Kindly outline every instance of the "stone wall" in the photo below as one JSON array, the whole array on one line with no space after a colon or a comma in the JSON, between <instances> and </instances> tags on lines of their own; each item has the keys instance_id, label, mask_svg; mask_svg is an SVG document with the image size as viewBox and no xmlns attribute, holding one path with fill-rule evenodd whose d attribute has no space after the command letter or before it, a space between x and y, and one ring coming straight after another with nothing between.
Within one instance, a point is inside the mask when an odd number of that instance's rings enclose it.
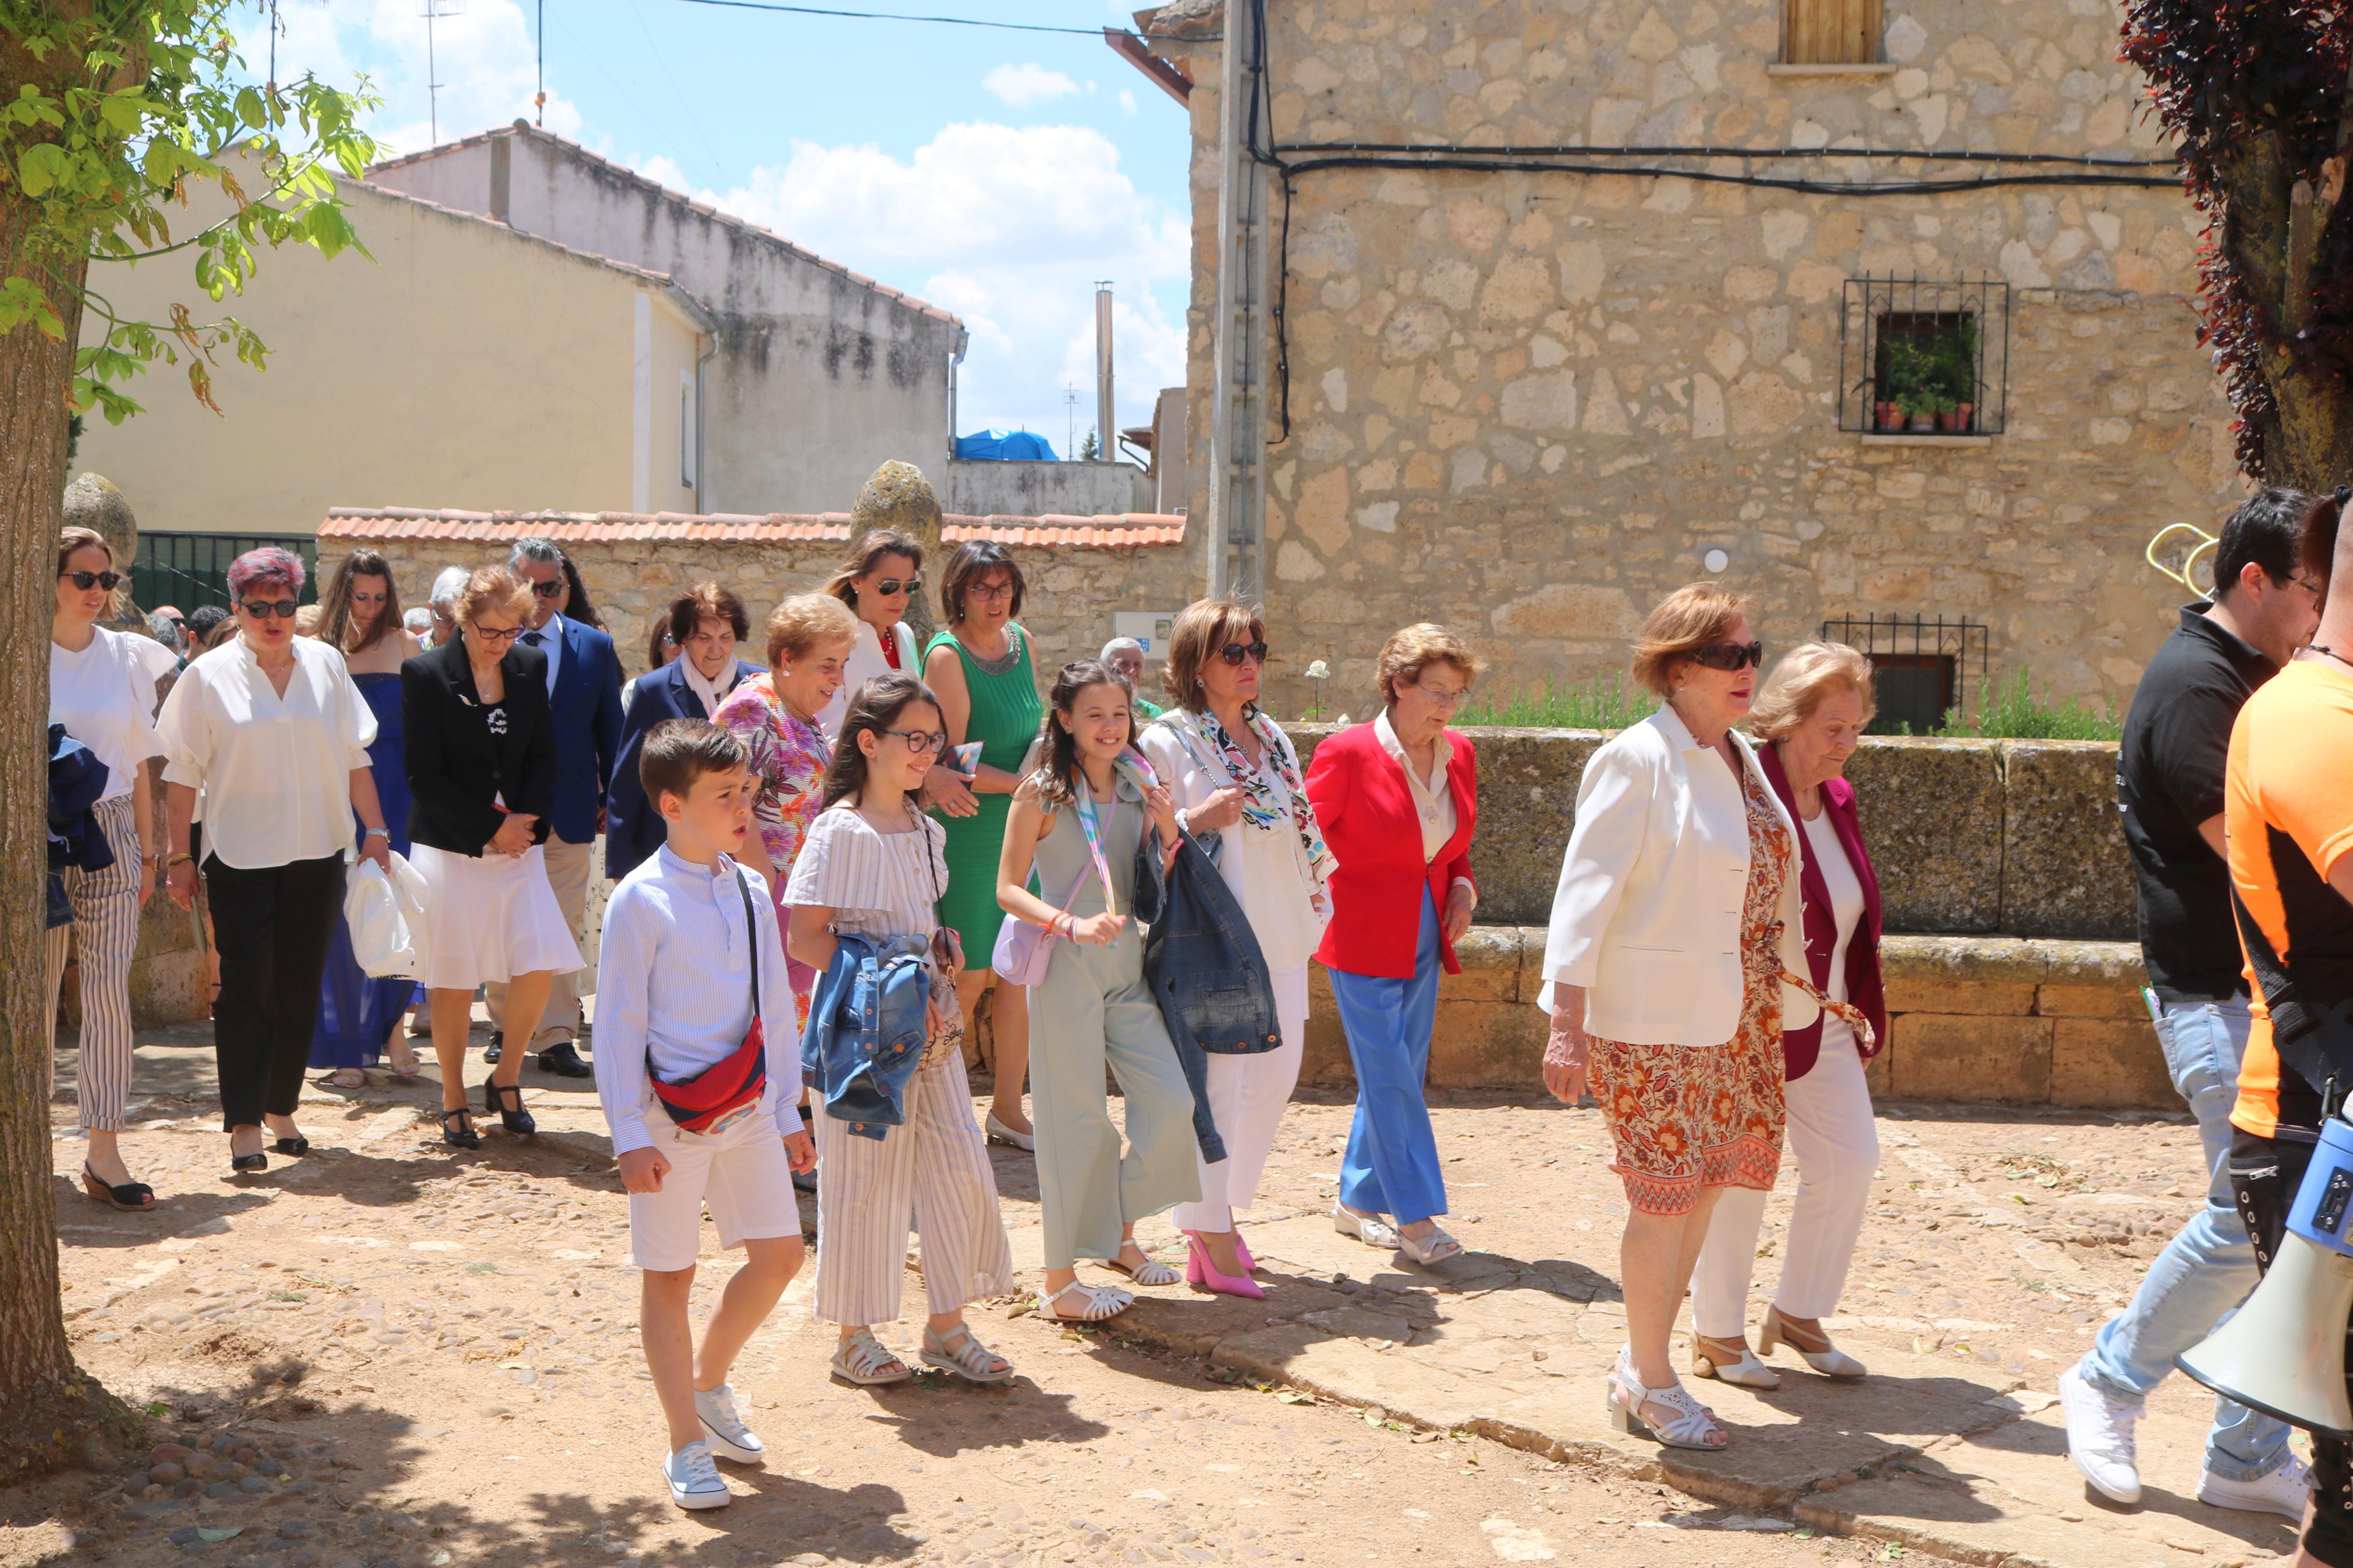
<instances>
[{"instance_id":1,"label":"stone wall","mask_svg":"<svg viewBox=\"0 0 2353 1568\"><path fill-rule=\"evenodd\" d=\"M1891 935L1883 949L1891 1020L1891 1040L1866 1074L1874 1096L1947 1101L2177 1110L2179 1106L2138 991L2145 978L2133 943ZM1543 927L1476 927L1458 948L1464 972L1442 981L1428 1082L1448 1089L1525 1089L1538 1083L1547 1026L1535 1003L1542 984ZM1324 971L1311 969L1311 1008L1302 1081L1333 1087L1353 1082L1345 1042Z\"/></svg>"},{"instance_id":2,"label":"stone wall","mask_svg":"<svg viewBox=\"0 0 2353 1568\"><path fill-rule=\"evenodd\" d=\"M2110 5L1888 0L1883 63L1842 73L1776 71L1779 6L1771 0L1358 0L1267 5L1272 141L1294 167L1335 146L1738 148L1765 156L1580 155L1620 173L1330 167L1300 174L1269 205L1286 224L1287 417L1271 420L1266 571L1277 706L1298 711L1309 659L1332 661L1335 706L1361 709L1381 637L1401 622L1440 618L1479 638L1505 687L1621 668L1627 634L1651 605L1725 552L1724 582L1758 596L1760 633L1782 647L1849 614L1967 616L1986 625L1993 674L2024 668L2056 692L2124 697L2168 626L2176 592L2142 563L2143 545L2165 523L2215 521L2242 490L2231 463L2231 416L2193 336L2195 213L2176 186L2064 184L2081 167L2037 165L2052 185L1867 195L1856 188L2019 172L2018 165L1809 155L1820 148L2131 159L2163 155L2137 72L2119 63ZM2007 429L1988 438L1868 437L1838 428L1839 387L1870 374L1841 351L1862 328L1845 285L1865 276L2007 283L2010 316L1984 330L2006 353ZM1157 39L1190 73L1195 250L1188 383L1193 471L1206 474L1216 268L1219 46ZM1155 30L1217 34L1217 10L1181 0ZM1751 175L1834 184L1830 194L1724 183Z\"/></svg>"},{"instance_id":3,"label":"stone wall","mask_svg":"<svg viewBox=\"0 0 2353 1568\"><path fill-rule=\"evenodd\" d=\"M1882 889L1887 930L1919 932L2132 941L2137 930L2137 893L2113 799L2116 747L2111 742L1868 738L1846 769ZM1539 925L1547 921L1586 762L1606 737L1598 731L1472 728L1465 731L1478 752L1480 820L1471 854L1482 889L1481 923ZM1330 726L1290 726L1304 761Z\"/></svg>"},{"instance_id":4,"label":"stone wall","mask_svg":"<svg viewBox=\"0 0 2353 1568\"><path fill-rule=\"evenodd\" d=\"M1022 516L1146 512L1155 510L1155 487L1146 470L1122 461L958 460L946 464L947 483L941 500L945 510L964 514Z\"/></svg>"}]
</instances>

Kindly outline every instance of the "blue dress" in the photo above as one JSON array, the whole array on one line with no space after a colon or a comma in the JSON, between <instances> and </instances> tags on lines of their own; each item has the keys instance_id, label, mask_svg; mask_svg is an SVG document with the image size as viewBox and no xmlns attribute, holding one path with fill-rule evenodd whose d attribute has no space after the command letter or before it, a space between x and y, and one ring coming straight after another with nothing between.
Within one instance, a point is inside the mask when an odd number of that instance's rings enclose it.
<instances>
[{"instance_id":1,"label":"blue dress","mask_svg":"<svg viewBox=\"0 0 2353 1568\"><path fill-rule=\"evenodd\" d=\"M347 924L338 906L324 973L309 1064L314 1068L364 1068L377 1065L395 1024L418 993L416 981L404 978L374 979L356 963ZM393 849L406 856L411 847L406 830L410 801L403 765L401 687L398 673L355 674L352 679L376 718L378 736L369 748L370 764Z\"/></svg>"}]
</instances>

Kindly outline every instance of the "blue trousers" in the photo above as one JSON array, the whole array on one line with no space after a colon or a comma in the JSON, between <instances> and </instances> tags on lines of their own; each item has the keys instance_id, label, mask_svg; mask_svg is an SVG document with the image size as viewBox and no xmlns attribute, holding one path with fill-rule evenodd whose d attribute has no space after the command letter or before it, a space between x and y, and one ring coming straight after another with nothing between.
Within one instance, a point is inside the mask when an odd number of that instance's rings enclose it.
<instances>
[{"instance_id":1,"label":"blue trousers","mask_svg":"<svg viewBox=\"0 0 2353 1568\"><path fill-rule=\"evenodd\" d=\"M1441 970L1438 918L1425 889L1413 976L1405 980L1328 971L1347 1039L1358 1088L1355 1114L1342 1166L1339 1197L1349 1208L1390 1215L1404 1225L1446 1214L1444 1185L1424 1092Z\"/></svg>"}]
</instances>

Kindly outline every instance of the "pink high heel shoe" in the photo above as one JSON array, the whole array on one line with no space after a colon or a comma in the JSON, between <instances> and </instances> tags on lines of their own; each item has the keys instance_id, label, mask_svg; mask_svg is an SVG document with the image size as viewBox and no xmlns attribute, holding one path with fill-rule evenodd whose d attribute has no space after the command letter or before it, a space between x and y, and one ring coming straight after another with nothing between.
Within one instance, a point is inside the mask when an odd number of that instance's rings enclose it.
<instances>
[{"instance_id":1,"label":"pink high heel shoe","mask_svg":"<svg viewBox=\"0 0 2353 1568\"><path fill-rule=\"evenodd\" d=\"M1198 1233L1188 1231L1188 1255L1186 1279L1188 1284L1211 1291L1246 1299L1263 1299L1264 1290L1247 1276L1237 1278L1224 1275L1217 1270Z\"/></svg>"}]
</instances>

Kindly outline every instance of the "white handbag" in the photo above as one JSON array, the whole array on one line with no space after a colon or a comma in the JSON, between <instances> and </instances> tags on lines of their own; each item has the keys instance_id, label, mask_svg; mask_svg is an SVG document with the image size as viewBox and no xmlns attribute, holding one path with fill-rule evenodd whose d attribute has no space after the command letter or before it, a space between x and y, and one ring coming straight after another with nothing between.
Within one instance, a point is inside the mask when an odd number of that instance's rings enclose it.
<instances>
[{"instance_id":1,"label":"white handbag","mask_svg":"<svg viewBox=\"0 0 2353 1568\"><path fill-rule=\"evenodd\" d=\"M390 876L372 860L360 860L351 879L343 907L356 963L371 978L415 978L421 972L427 931L425 914L427 886L423 876L396 852L392 852Z\"/></svg>"}]
</instances>

